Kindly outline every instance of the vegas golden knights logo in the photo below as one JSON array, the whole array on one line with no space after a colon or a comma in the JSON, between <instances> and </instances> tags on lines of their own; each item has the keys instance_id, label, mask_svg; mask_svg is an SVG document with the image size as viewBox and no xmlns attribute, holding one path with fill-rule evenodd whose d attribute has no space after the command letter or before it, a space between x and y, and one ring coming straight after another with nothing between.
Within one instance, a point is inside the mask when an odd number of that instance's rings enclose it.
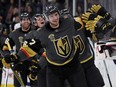
<instances>
[{"instance_id":1,"label":"vegas golden knights logo","mask_svg":"<svg viewBox=\"0 0 116 87\"><path fill-rule=\"evenodd\" d=\"M71 51L71 47L67 36L61 37L59 39L55 39L53 34L52 33L49 37L50 39L54 44L56 51L58 55L64 57L68 57Z\"/></svg>"},{"instance_id":2,"label":"vegas golden knights logo","mask_svg":"<svg viewBox=\"0 0 116 87\"><path fill-rule=\"evenodd\" d=\"M78 35L73 38L75 50L75 53L78 49L79 51L79 53L82 54L85 49L85 46L83 41L79 35Z\"/></svg>"}]
</instances>

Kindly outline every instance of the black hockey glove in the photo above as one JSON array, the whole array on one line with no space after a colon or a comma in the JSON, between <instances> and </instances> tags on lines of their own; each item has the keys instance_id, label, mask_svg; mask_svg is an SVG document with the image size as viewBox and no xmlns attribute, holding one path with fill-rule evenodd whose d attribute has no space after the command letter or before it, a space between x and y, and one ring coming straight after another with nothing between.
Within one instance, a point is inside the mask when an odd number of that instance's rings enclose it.
<instances>
[{"instance_id":1,"label":"black hockey glove","mask_svg":"<svg viewBox=\"0 0 116 87\"><path fill-rule=\"evenodd\" d=\"M95 17L97 17L97 15L93 13L87 12L83 14L82 15L82 21L85 23L87 23L87 21L92 20L94 20Z\"/></svg>"},{"instance_id":2,"label":"black hockey glove","mask_svg":"<svg viewBox=\"0 0 116 87\"><path fill-rule=\"evenodd\" d=\"M5 58L4 59L6 62L7 63L17 62L18 60L18 56L16 55L7 55L3 57Z\"/></svg>"},{"instance_id":3,"label":"black hockey glove","mask_svg":"<svg viewBox=\"0 0 116 87\"><path fill-rule=\"evenodd\" d=\"M4 67L9 68L10 68L10 63L17 62L18 62L18 56L16 55L8 55L4 56L4 58L2 59L2 63Z\"/></svg>"},{"instance_id":4,"label":"black hockey glove","mask_svg":"<svg viewBox=\"0 0 116 87\"><path fill-rule=\"evenodd\" d=\"M37 80L37 75L41 68L40 68L39 64L35 63L34 63L29 67L30 75L29 73L29 78L34 81Z\"/></svg>"},{"instance_id":5,"label":"black hockey glove","mask_svg":"<svg viewBox=\"0 0 116 87\"><path fill-rule=\"evenodd\" d=\"M99 15L103 17L108 20L109 20L111 16L110 13L108 13L104 7L100 5L92 5L92 7L90 9L98 15Z\"/></svg>"},{"instance_id":6,"label":"black hockey glove","mask_svg":"<svg viewBox=\"0 0 116 87\"><path fill-rule=\"evenodd\" d=\"M112 29L111 23L110 23L105 19L101 16L98 15L95 19L94 17L94 20L87 21L86 26L85 26L87 30L90 30L93 34L93 32L96 33L101 33L105 34L106 33L111 29Z\"/></svg>"},{"instance_id":7,"label":"black hockey glove","mask_svg":"<svg viewBox=\"0 0 116 87\"><path fill-rule=\"evenodd\" d=\"M24 70L23 66L23 62L17 62L19 63L15 63L13 68L15 69L13 70L19 71L20 71L20 72Z\"/></svg>"}]
</instances>

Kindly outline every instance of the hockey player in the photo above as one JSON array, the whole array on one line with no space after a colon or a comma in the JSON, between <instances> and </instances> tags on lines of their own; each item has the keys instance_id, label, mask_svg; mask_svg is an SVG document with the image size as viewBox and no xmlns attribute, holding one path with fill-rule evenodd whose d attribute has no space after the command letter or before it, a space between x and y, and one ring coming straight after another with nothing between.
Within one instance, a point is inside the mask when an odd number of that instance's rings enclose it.
<instances>
[{"instance_id":1,"label":"hockey player","mask_svg":"<svg viewBox=\"0 0 116 87\"><path fill-rule=\"evenodd\" d=\"M108 22L102 17L99 16L94 19L94 21L92 21L93 25L91 25L91 22L86 22L86 30L80 29L82 28L81 25L82 23L78 21L75 25L78 25L74 27L74 23L72 18L70 21L69 20L70 18L60 20L60 22L56 21L58 20L59 16L58 12L53 6L47 8L48 13L46 13L49 20L49 21L38 33L38 39L27 40L25 44L20 50L21 52L25 54L25 56L31 57L38 53L41 48L41 43L43 47L46 48L46 53L47 57L46 58L48 63L47 66L47 73L49 73L50 77L53 75L54 79L53 81L52 78L46 78L51 82L46 82L48 83L48 87L50 86L50 87L54 86L56 87L58 85L58 87L62 87L62 85L58 84L57 83L59 83L54 80L59 79L58 80L58 81L62 79L63 80L62 84L64 83L63 77L67 79L72 87L77 87L75 83L70 82L70 78L66 78L72 74L72 75L74 75L74 72L73 74L72 73L74 69L76 72L75 68L73 69L72 61L75 64L73 65L77 64L78 61L76 59L79 58L80 62L83 63L84 70L85 70L88 87L101 87L104 85L103 80L100 74L98 69L96 67L93 60L94 60L94 56L92 50L88 41L85 35L86 35L85 33L87 29L88 30L90 31L88 35L94 32L97 34L97 33L102 32L105 34L109 29L113 29L112 28ZM62 23L65 23L69 25L64 27L66 28L66 30L62 29L64 28L63 25L61 26ZM70 48L73 47L74 45L74 50L71 50L70 52ZM71 39L72 39L73 45L73 46L69 44L72 44L70 40ZM57 85L53 84L50 83L54 81ZM93 79L91 78L95 77L97 76L99 77ZM94 75L92 71L97 71L97 73L94 72ZM69 66L72 69L68 70ZM57 77L60 76L59 78L55 78L57 74ZM61 72L54 72L56 71L60 71L61 69ZM72 55L72 51L75 54L73 55ZM65 30L62 32L61 34L61 30ZM51 42L49 46L48 42ZM55 19L53 20L53 22L51 18ZM43 35L45 37L40 37ZM70 54L67 56L68 52ZM69 56L71 56L75 57L73 58ZM73 26L72 28L71 26L72 24ZM71 31L69 28L71 27ZM78 58L75 58L76 56ZM50 50L53 49L55 50ZM65 58L66 55L66 60ZM97 81L99 82L94 82ZM55 20L56 18L57 20ZM60 28L59 26L60 24ZM68 29L69 31L67 31ZM70 36L71 38L69 38ZM31 50L31 54L30 52ZM76 60L76 62L74 61ZM71 70L72 72L70 72ZM70 35L69 33L70 32ZM71 37L72 36L74 37ZM58 39L55 39L56 38ZM65 50L66 49L68 50ZM57 57L58 56L60 57ZM51 73L53 74L50 74ZM68 76L67 75L68 73ZM98 81L99 80L101 81Z\"/></svg>"},{"instance_id":2,"label":"hockey player","mask_svg":"<svg viewBox=\"0 0 116 87\"><path fill-rule=\"evenodd\" d=\"M80 55L78 57L80 61L80 62L82 65L85 73L87 84L88 87L103 87L104 83L103 79L97 67L95 66L94 61L94 53L92 48L90 44L89 45L89 40L86 38L88 37L92 38L92 35L90 31L86 30L86 27L85 29L84 24L81 18L80 17L76 17L74 18L75 20L75 27L77 30L76 35L78 36L75 36L74 43L75 49L79 48L80 49L80 53L79 51ZM75 37L81 37L82 41L80 41ZM88 20L83 20L86 21Z\"/></svg>"},{"instance_id":3,"label":"hockey player","mask_svg":"<svg viewBox=\"0 0 116 87\"><path fill-rule=\"evenodd\" d=\"M44 26L46 22L45 19L44 15L42 14L37 14L39 13L35 14L32 18L32 24L34 28L33 31L29 32L29 33L26 37L26 39L33 38L37 36L33 34L35 33L35 32L40 30L42 26L43 27Z\"/></svg>"},{"instance_id":4,"label":"hockey player","mask_svg":"<svg viewBox=\"0 0 116 87\"><path fill-rule=\"evenodd\" d=\"M2 47L4 43L6 38L3 34L3 30L4 31L2 26L0 26L0 87L1 87L2 75L3 64L2 63L3 54L2 51Z\"/></svg>"},{"instance_id":5,"label":"hockey player","mask_svg":"<svg viewBox=\"0 0 116 87\"><path fill-rule=\"evenodd\" d=\"M21 28L17 29L10 33L8 38L5 40L8 41L9 45L6 43L5 44L3 47L3 51L6 52L8 51L9 52L3 56L7 56L8 61L9 60L10 52L9 51L11 51L12 53L13 46L16 46L16 54L22 45L23 44L23 40L24 40L26 35L32 30L31 27L31 23L29 14L25 12L26 13L22 13L20 17L21 21L20 20L21 26ZM14 61L14 69L20 72L22 80L23 80L25 87L27 84L27 76L29 73L28 67L30 63L29 61L25 61L22 63L23 62L18 63L17 61ZM20 87L20 84L16 78L15 76L14 79L14 86L16 87ZM38 84L35 82L30 80L30 84L31 86L35 86ZM9 49L10 46L11 49ZM4 59L3 62L4 64Z\"/></svg>"},{"instance_id":6,"label":"hockey player","mask_svg":"<svg viewBox=\"0 0 116 87\"><path fill-rule=\"evenodd\" d=\"M114 32L115 33L113 26L107 21L110 19L110 15L105 9L105 8L99 5L93 5L86 13L82 15L82 19L85 24L86 30L89 32L85 35L92 37L94 40L98 41L97 40L104 38L104 36L108 35L107 36L109 35L107 34L112 34L112 36ZM91 50L90 54L89 55L87 50L89 49L86 49L86 51L82 53L80 59L85 71L86 75L86 76L88 87L103 87L104 83L102 78L100 74L98 69L96 67L94 63L94 56ZM81 60L84 59L86 60ZM109 36L110 38L110 35Z\"/></svg>"},{"instance_id":7,"label":"hockey player","mask_svg":"<svg viewBox=\"0 0 116 87\"><path fill-rule=\"evenodd\" d=\"M66 52L67 54L70 53L75 53L77 58L76 59L79 58L80 62L84 64L83 65L86 75L87 83L89 86L87 87L101 87L104 85L103 80L100 74L98 69L96 67L93 60L94 60L94 56L92 50L88 41L85 35L86 30L82 29L81 28L81 22L78 21L76 24L75 28L73 27L75 29L76 29L73 34L73 30L72 27L70 31L69 30L71 36L73 35L73 37L68 40L69 34L67 34L64 29L63 33L61 33L61 31L64 27L62 28L63 24L62 26L58 27L57 25L59 24L61 25L61 24L66 22L66 24L69 23L74 26L74 24L71 24L70 21L73 23L74 23L72 18L69 22L69 19L71 18L63 19L59 22L58 23L56 19L55 21L55 17L57 19L58 14L54 14L59 12L55 9L49 10L53 7L52 6L46 9L50 12L46 13L49 20L48 24L45 25L42 29L44 29L44 33L43 30L41 30L38 33L38 39L40 40L35 39L29 40L28 39L26 44L22 47L20 51L22 51L26 56L30 57L33 55L34 55L42 48L40 48L42 43L42 45L45 49L46 47L46 53L47 57L46 57L48 64L47 69L47 73L53 73L50 75L55 75L52 77L55 77L53 81L52 82L56 80L55 78L56 74L57 76L61 76L59 79L61 80L60 78L66 76L65 78L67 79L67 74L70 76L70 74L75 75L73 74L68 71L68 67L71 67L70 63L74 62L72 58L71 57L72 61L69 56L73 56L71 54L65 58L64 60L65 55L66 57ZM110 24L105 20L103 20L103 18L98 16L94 21L93 23L97 23L92 26L88 26L92 24L86 25L86 29L92 32L94 32L98 33L99 31L105 33L111 28ZM70 39L71 39L73 38L73 40L72 40L74 44L73 45L75 49L74 50L70 51L70 49L72 46L70 44ZM51 82L48 82L48 87L56 86L55 84L51 84ZM78 87L73 85L75 84L71 84L73 82L70 82L70 78L68 80L70 84L73 87ZM58 37L60 33L60 37L66 35L67 35L66 37L58 39ZM62 72L60 73L54 71L61 71L59 70L63 67ZM67 28L65 25L66 31L71 27L67 26ZM32 50L30 51L34 53L31 53L31 55L29 50L27 50L27 48L29 49L31 48ZM95 80L91 79L96 76L98 76ZM52 17L54 18L54 21L51 20L51 16ZM54 28L52 27L56 28L55 30L51 29L51 27ZM67 50L71 52L69 52L65 51L65 49L69 49ZM62 85L60 86L60 84L56 84L59 85L58 87L62 87ZM51 42L50 46L49 44L48 46L48 42ZM64 66L65 68L67 67L66 71L64 70ZM53 54L56 52L56 54L54 57ZM50 81L53 79L47 78ZM43 37L39 37L43 35L44 34L44 37ZM49 48L55 49L54 51ZM58 57L57 56L55 56L57 55L61 57L56 58ZM46 35L50 37L46 37L45 37ZM54 32L55 33L50 33L50 32ZM71 70L73 71L73 67ZM93 73L92 71L94 71L94 75ZM91 34L90 32L88 35ZM49 38L51 39L49 40L48 38ZM53 56L49 55L52 54L52 55ZM67 57L69 58L67 60ZM59 58L62 57L61 59ZM67 63L66 65L64 64ZM69 64L70 66L67 65ZM94 82L97 81L99 82ZM99 24L100 22L100 26ZM94 26L96 25L96 27ZM56 37L57 39L55 39ZM66 42L67 40L67 44ZM41 44L39 43L41 42ZM53 42L53 46L52 44ZM78 54L79 52L79 56ZM75 57L73 58L75 59ZM75 62L74 64L76 64ZM57 83L56 81L55 83ZM46 26L48 27L45 27ZM101 81L98 81L99 80Z\"/></svg>"},{"instance_id":8,"label":"hockey player","mask_svg":"<svg viewBox=\"0 0 116 87\"><path fill-rule=\"evenodd\" d=\"M60 18L60 15L58 9L54 6L49 6L47 7L46 8L45 13L48 19L48 23L38 32L38 36L34 39L29 40L31 39L26 40L22 48L20 49L19 56L23 56L32 57L36 55L36 53L40 53L38 52L42 49L40 48L45 48L46 53L47 67L47 86L50 87L63 87L64 85L64 81L67 79L71 86L72 87L87 87L85 77L82 66L81 67L80 63L77 58L79 55L79 50L75 51L74 49L74 45L73 41L75 34L76 31L74 27L74 20L71 18L70 17L66 19L62 18ZM3 59L7 62L8 62L6 58ZM20 54L22 53L26 54L24 55ZM15 59L15 58L16 57L12 58ZM31 52L31 56L30 54ZM11 60L10 62L12 62Z\"/></svg>"},{"instance_id":9,"label":"hockey player","mask_svg":"<svg viewBox=\"0 0 116 87\"><path fill-rule=\"evenodd\" d=\"M43 14L38 14L38 13L34 15L32 19L33 23L32 23L35 28L35 30L33 30L27 34L26 39L32 39L37 37L38 36L37 31L38 33L40 29L44 26L46 22L45 18ZM46 67L46 60L43 58L41 58L42 56L38 54L39 55L34 56L37 58L35 59L42 60L41 64L42 68L41 68L40 72L36 73L39 74L37 76L38 86L41 87L47 87L46 84L46 70L45 65ZM40 51L43 52L44 52L44 50ZM32 67L34 66L30 66L30 68ZM34 72L33 70L32 72ZM31 72L30 74L32 74ZM35 80L34 78L33 80ZM36 78L36 75L35 76ZM30 78L31 78L31 77L30 76Z\"/></svg>"}]
</instances>

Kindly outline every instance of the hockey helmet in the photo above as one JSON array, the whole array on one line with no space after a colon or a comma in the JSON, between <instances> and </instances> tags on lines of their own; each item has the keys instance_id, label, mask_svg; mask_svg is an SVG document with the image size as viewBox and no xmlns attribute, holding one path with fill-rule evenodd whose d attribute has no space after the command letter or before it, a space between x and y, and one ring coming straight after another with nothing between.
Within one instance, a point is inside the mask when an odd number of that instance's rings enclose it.
<instances>
[{"instance_id":1,"label":"hockey helmet","mask_svg":"<svg viewBox=\"0 0 116 87\"><path fill-rule=\"evenodd\" d=\"M30 20L30 15L26 12L22 13L21 12L20 19L22 20L26 18L29 18Z\"/></svg>"},{"instance_id":2,"label":"hockey helmet","mask_svg":"<svg viewBox=\"0 0 116 87\"><path fill-rule=\"evenodd\" d=\"M44 11L46 15L47 16L48 16L53 13L56 12L60 13L59 12L59 11L57 7L52 5L45 7Z\"/></svg>"},{"instance_id":3,"label":"hockey helmet","mask_svg":"<svg viewBox=\"0 0 116 87\"><path fill-rule=\"evenodd\" d=\"M35 14L34 18L36 21L37 17L41 17L45 19L44 15L42 14L36 13L38 14Z\"/></svg>"},{"instance_id":4,"label":"hockey helmet","mask_svg":"<svg viewBox=\"0 0 116 87\"><path fill-rule=\"evenodd\" d=\"M37 14L34 15L31 20L32 22L33 25L36 21L38 16L39 17L43 17L41 18L45 19L45 16L42 14L37 13Z\"/></svg>"}]
</instances>

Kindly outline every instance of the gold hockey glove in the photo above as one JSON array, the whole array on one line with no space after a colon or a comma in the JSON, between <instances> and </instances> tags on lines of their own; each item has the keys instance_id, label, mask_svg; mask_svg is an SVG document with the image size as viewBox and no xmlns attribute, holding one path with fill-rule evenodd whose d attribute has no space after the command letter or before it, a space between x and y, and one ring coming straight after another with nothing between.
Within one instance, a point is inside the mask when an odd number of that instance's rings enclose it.
<instances>
[{"instance_id":1,"label":"gold hockey glove","mask_svg":"<svg viewBox=\"0 0 116 87\"><path fill-rule=\"evenodd\" d=\"M97 15L93 13L87 12L83 14L82 15L82 21L85 23L87 23L87 21L92 20L94 20L95 17L97 17Z\"/></svg>"},{"instance_id":2,"label":"gold hockey glove","mask_svg":"<svg viewBox=\"0 0 116 87\"><path fill-rule=\"evenodd\" d=\"M108 30L112 28L111 23L107 22L107 20L103 18L103 17L98 15L95 19L94 17L94 20L91 20L87 22L85 28L86 26L86 29L91 31L93 34L93 32L97 33L101 33L101 32L105 34L106 32L107 34Z\"/></svg>"},{"instance_id":3,"label":"gold hockey glove","mask_svg":"<svg viewBox=\"0 0 116 87\"><path fill-rule=\"evenodd\" d=\"M93 6L89 9L91 10L96 13L96 14L101 16L108 20L109 20L111 16L110 13L108 13L104 7L100 5L91 5Z\"/></svg>"}]
</instances>

